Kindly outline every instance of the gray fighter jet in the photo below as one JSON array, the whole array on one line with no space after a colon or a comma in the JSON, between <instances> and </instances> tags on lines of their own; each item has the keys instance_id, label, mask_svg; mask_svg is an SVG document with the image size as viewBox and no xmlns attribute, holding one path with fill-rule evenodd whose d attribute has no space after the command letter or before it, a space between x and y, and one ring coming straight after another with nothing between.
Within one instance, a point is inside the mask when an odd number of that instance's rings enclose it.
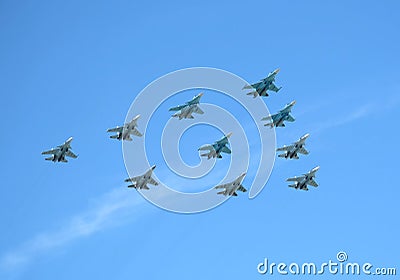
<instances>
[{"instance_id":1,"label":"gray fighter jet","mask_svg":"<svg viewBox=\"0 0 400 280\"><path fill-rule=\"evenodd\" d=\"M277 69L270 73L269 73L267 77L263 79L259 82L254 84L244 86L243 89L253 89L255 90L248 93L246 94L249 95L253 95L254 98L258 96L269 96L267 90L271 90L272 91L277 92L283 87L277 87L274 83L276 74L281 70Z\"/></svg>"},{"instance_id":2,"label":"gray fighter jet","mask_svg":"<svg viewBox=\"0 0 400 280\"><path fill-rule=\"evenodd\" d=\"M292 102L288 104L282 109L277 113L263 118L262 120L267 120L271 122L264 124L264 126L270 126L271 128L276 127L285 127L284 121L294 122L295 121L294 117L290 114L292 108L296 102L297 101L292 101Z\"/></svg>"},{"instance_id":3,"label":"gray fighter jet","mask_svg":"<svg viewBox=\"0 0 400 280\"><path fill-rule=\"evenodd\" d=\"M215 189L226 189L217 193L217 194L221 194L225 196L235 196L239 195L235 192L238 191L246 192L247 191L242 185L241 183L246 174L247 173L242 173L238 178L231 182L226 184L220 185L215 187Z\"/></svg>"},{"instance_id":4,"label":"gray fighter jet","mask_svg":"<svg viewBox=\"0 0 400 280\"><path fill-rule=\"evenodd\" d=\"M46 160L50 160L54 162L69 162L64 158L66 157L77 158L77 154L76 156L71 150L71 143L73 139L74 138L70 137L61 145L57 146L57 147L47 151L45 151L40 154L45 155L51 154L53 156L46 158L44 159Z\"/></svg>"},{"instance_id":5,"label":"gray fighter jet","mask_svg":"<svg viewBox=\"0 0 400 280\"><path fill-rule=\"evenodd\" d=\"M297 189L308 191L307 185L310 185L314 187L318 187L318 185L316 181L314 180L315 174L319 169L321 167L317 166L307 173L302 175L302 176L297 177L297 176L292 178L288 178L287 181L294 182L296 183L290 185L288 186Z\"/></svg>"},{"instance_id":6,"label":"gray fighter jet","mask_svg":"<svg viewBox=\"0 0 400 280\"><path fill-rule=\"evenodd\" d=\"M203 96L203 93L199 93L201 94L196 95L192 100L185 103L185 104L170 108L169 111L177 111L176 113L171 116L174 117L178 117L180 121L182 118L189 119L187 118L192 119L194 118L192 114L195 113L200 114L204 114L204 113L200 108L198 105L202 96Z\"/></svg>"},{"instance_id":7,"label":"gray fighter jet","mask_svg":"<svg viewBox=\"0 0 400 280\"><path fill-rule=\"evenodd\" d=\"M213 144L207 144L202 146L197 150L199 151L203 151L207 150L209 152L207 153L201 154L201 156L206 156L209 158L207 159L214 158L222 158L221 152L231 154L231 150L226 146L229 142L229 138L231 137L232 133L228 133L228 134Z\"/></svg>"},{"instance_id":8,"label":"gray fighter jet","mask_svg":"<svg viewBox=\"0 0 400 280\"><path fill-rule=\"evenodd\" d=\"M147 184L151 184L157 186L158 184L158 182L154 180L151 176L153 171L156 167L154 164L148 171L142 175L135 177L126 179L125 182L131 182L132 184L128 186L128 188L143 189L149 190L149 188L147 185Z\"/></svg>"},{"instance_id":9,"label":"gray fighter jet","mask_svg":"<svg viewBox=\"0 0 400 280\"><path fill-rule=\"evenodd\" d=\"M140 115L136 115L131 121L131 122L124 124L124 126L118 126L114 128L108 129L107 132L117 132L117 134L115 135L110 136L110 138L114 139L132 141L131 134L141 137L143 135L136 129L137 125L137 122L140 117Z\"/></svg>"},{"instance_id":10,"label":"gray fighter jet","mask_svg":"<svg viewBox=\"0 0 400 280\"><path fill-rule=\"evenodd\" d=\"M310 153L304 148L306 139L309 137L309 134L307 133L299 139L299 140L288 146L284 145L283 147L277 149L277 151L284 151L284 153L278 155L278 157L282 157L288 159L299 159L298 154L298 153L306 155Z\"/></svg>"}]
</instances>

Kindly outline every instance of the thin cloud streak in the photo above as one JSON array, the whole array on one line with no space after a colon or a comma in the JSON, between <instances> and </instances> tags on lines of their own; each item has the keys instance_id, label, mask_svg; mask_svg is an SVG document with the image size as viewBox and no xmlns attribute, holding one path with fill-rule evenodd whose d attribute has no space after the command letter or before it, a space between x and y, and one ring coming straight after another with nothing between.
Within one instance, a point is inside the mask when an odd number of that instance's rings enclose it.
<instances>
[{"instance_id":1,"label":"thin cloud streak","mask_svg":"<svg viewBox=\"0 0 400 280\"><path fill-rule=\"evenodd\" d=\"M34 259L40 255L51 251L55 249L66 245L81 238L89 236L107 228L119 225L128 221L134 216L132 210L144 200L135 193L135 197L126 189L117 189L107 193L92 202L93 206L89 209L73 217L63 226L57 230L40 233L16 249L4 255L0 258L0 268L4 270L14 270L25 266L34 261Z\"/></svg>"}]
</instances>

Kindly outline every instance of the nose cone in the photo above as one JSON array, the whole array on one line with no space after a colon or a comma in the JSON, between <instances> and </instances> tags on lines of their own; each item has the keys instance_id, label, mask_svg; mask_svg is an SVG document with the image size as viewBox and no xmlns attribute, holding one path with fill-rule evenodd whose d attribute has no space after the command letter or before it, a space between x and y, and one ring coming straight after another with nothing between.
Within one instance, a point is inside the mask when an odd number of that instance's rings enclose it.
<instances>
[{"instance_id":1,"label":"nose cone","mask_svg":"<svg viewBox=\"0 0 400 280\"><path fill-rule=\"evenodd\" d=\"M318 166L314 168L313 167L312 172L317 172L320 168L320 166Z\"/></svg>"},{"instance_id":2,"label":"nose cone","mask_svg":"<svg viewBox=\"0 0 400 280\"><path fill-rule=\"evenodd\" d=\"M239 176L243 178L246 174L246 172L243 173Z\"/></svg>"},{"instance_id":3,"label":"nose cone","mask_svg":"<svg viewBox=\"0 0 400 280\"><path fill-rule=\"evenodd\" d=\"M141 116L140 114L139 114L135 116L134 119L135 120L139 119Z\"/></svg>"},{"instance_id":4,"label":"nose cone","mask_svg":"<svg viewBox=\"0 0 400 280\"><path fill-rule=\"evenodd\" d=\"M292 101L290 104L289 102L289 106L292 106L296 104L296 100Z\"/></svg>"},{"instance_id":5,"label":"nose cone","mask_svg":"<svg viewBox=\"0 0 400 280\"><path fill-rule=\"evenodd\" d=\"M156 167L156 165L153 165L151 168L153 171Z\"/></svg>"},{"instance_id":6,"label":"nose cone","mask_svg":"<svg viewBox=\"0 0 400 280\"><path fill-rule=\"evenodd\" d=\"M196 96L198 97L202 97L203 95L203 93L200 93Z\"/></svg>"},{"instance_id":7,"label":"nose cone","mask_svg":"<svg viewBox=\"0 0 400 280\"><path fill-rule=\"evenodd\" d=\"M227 134L226 137L229 138L231 137L233 133L231 132Z\"/></svg>"},{"instance_id":8,"label":"nose cone","mask_svg":"<svg viewBox=\"0 0 400 280\"><path fill-rule=\"evenodd\" d=\"M308 133L304 135L300 138L302 139L306 139L311 135Z\"/></svg>"},{"instance_id":9,"label":"nose cone","mask_svg":"<svg viewBox=\"0 0 400 280\"><path fill-rule=\"evenodd\" d=\"M279 68L275 70L274 69L273 74L275 74L279 73L280 69Z\"/></svg>"},{"instance_id":10,"label":"nose cone","mask_svg":"<svg viewBox=\"0 0 400 280\"><path fill-rule=\"evenodd\" d=\"M74 137L71 137L67 139L66 142L67 144L68 142L68 144L72 142L73 138Z\"/></svg>"}]
</instances>

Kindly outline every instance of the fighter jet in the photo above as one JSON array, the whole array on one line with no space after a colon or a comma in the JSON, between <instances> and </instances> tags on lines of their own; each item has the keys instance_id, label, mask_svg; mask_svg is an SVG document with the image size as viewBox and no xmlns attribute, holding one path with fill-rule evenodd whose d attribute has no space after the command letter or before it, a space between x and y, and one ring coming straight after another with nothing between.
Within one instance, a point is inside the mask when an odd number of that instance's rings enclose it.
<instances>
[{"instance_id":1,"label":"fighter jet","mask_svg":"<svg viewBox=\"0 0 400 280\"><path fill-rule=\"evenodd\" d=\"M242 173L238 178L231 182L226 184L220 185L215 187L215 189L226 189L217 193L217 194L221 194L225 196L235 196L239 195L235 192L238 191L246 192L247 191L242 185L241 183L246 173Z\"/></svg>"},{"instance_id":2,"label":"fighter jet","mask_svg":"<svg viewBox=\"0 0 400 280\"><path fill-rule=\"evenodd\" d=\"M244 86L243 89L253 89L255 90L248 93L247 94L247 95L251 95L255 98L258 96L269 96L267 90L271 90L272 91L277 92L283 87L277 87L274 83L276 74L281 70L277 69L270 73L269 73L267 77L263 79L259 82L254 84Z\"/></svg>"},{"instance_id":3,"label":"fighter jet","mask_svg":"<svg viewBox=\"0 0 400 280\"><path fill-rule=\"evenodd\" d=\"M306 139L309 137L309 134L307 133L299 139L299 140L288 146L284 145L283 147L277 149L277 151L284 151L284 153L278 155L278 157L283 157L287 159L299 159L298 154L299 153L306 155L310 153L304 148Z\"/></svg>"},{"instance_id":4,"label":"fighter jet","mask_svg":"<svg viewBox=\"0 0 400 280\"><path fill-rule=\"evenodd\" d=\"M76 156L71 150L71 143L73 139L73 137L69 137L62 145L57 146L57 147L47 151L42 152L41 154L44 155L50 154L53 156L44 159L46 160L50 160L54 162L69 162L65 159L65 155L66 156L73 158L77 158L77 154Z\"/></svg>"},{"instance_id":5,"label":"fighter jet","mask_svg":"<svg viewBox=\"0 0 400 280\"><path fill-rule=\"evenodd\" d=\"M126 179L125 182L131 182L132 184L128 186L128 188L143 189L149 190L149 188L147 185L147 184L151 184L157 186L158 184L158 182L154 180L151 176L153 171L156 167L154 164L148 171L142 175L135 177Z\"/></svg>"},{"instance_id":6,"label":"fighter jet","mask_svg":"<svg viewBox=\"0 0 400 280\"><path fill-rule=\"evenodd\" d=\"M294 122L295 121L294 117L290 114L292 108L296 102L297 101L292 101L292 102L288 104L282 109L277 113L263 118L262 120L268 120L272 121L264 125L264 126L277 127L285 127L284 121Z\"/></svg>"},{"instance_id":7,"label":"fighter jet","mask_svg":"<svg viewBox=\"0 0 400 280\"><path fill-rule=\"evenodd\" d=\"M310 185L314 187L318 187L318 184L314 180L315 174L319 169L321 167L317 166L307 173L302 176L290 178L287 179L287 181L291 181L296 183L293 184L288 186L297 189L308 191L307 185Z\"/></svg>"},{"instance_id":8,"label":"fighter jet","mask_svg":"<svg viewBox=\"0 0 400 280\"><path fill-rule=\"evenodd\" d=\"M221 152L229 154L231 154L231 150L226 146L229 142L228 139L232 136L232 132L224 136L224 137L217 141L213 144L207 144L202 146L197 150L200 151L208 150L208 153L201 154L201 156L206 156L209 158L207 159L214 158L222 158L221 153Z\"/></svg>"},{"instance_id":9,"label":"fighter jet","mask_svg":"<svg viewBox=\"0 0 400 280\"><path fill-rule=\"evenodd\" d=\"M200 108L198 105L202 96L203 96L203 93L199 93L201 94L196 95L192 100L185 103L185 104L170 108L169 111L179 111L171 116L174 117L178 117L180 121L183 118L189 119L193 119L194 118L192 114L195 113L200 114L204 114L204 113Z\"/></svg>"},{"instance_id":10,"label":"fighter jet","mask_svg":"<svg viewBox=\"0 0 400 280\"><path fill-rule=\"evenodd\" d=\"M110 138L114 139L132 141L131 134L141 137L143 135L136 129L137 125L137 122L140 117L140 115L136 115L131 121L131 122L124 124L124 126L118 126L114 128L108 129L107 132L117 132L117 134L115 135L111 135Z\"/></svg>"}]
</instances>

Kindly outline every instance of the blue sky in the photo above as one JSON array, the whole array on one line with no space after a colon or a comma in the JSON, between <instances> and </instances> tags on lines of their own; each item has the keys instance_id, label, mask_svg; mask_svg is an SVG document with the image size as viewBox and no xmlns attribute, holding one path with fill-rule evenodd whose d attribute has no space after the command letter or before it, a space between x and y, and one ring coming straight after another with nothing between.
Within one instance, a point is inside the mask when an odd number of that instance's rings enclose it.
<instances>
[{"instance_id":1,"label":"blue sky","mask_svg":"<svg viewBox=\"0 0 400 280\"><path fill-rule=\"evenodd\" d=\"M397 179L399 151L397 145L399 135L396 124L400 110L398 11L398 1L348 1L340 3L336 1L246 1L239 5L228 1L192 3L174 1L140 4L129 1L71 1L64 3L57 1L0 1L0 80L2 100L1 123L3 132L0 142L2 148L0 212L0 279L217 279L256 279L281 277L259 275L255 267L266 257L275 262L322 262L335 258L337 252L344 249L352 261L369 262L379 267L392 267L399 264L398 188ZM150 82L172 71L195 66L217 67L232 72L251 82L256 81L277 67L281 68L276 83L283 86L279 94L273 94L264 100L272 113L293 99L298 100L293 110L296 121L277 131L277 145L289 144L308 131L311 135L307 143L310 155L294 162L277 159L267 186L256 199L250 200L243 194L210 211L194 215L173 214L151 205L133 190L127 190L123 181L127 175L122 157L121 144L108 138L105 129L122 123L135 96ZM70 136L74 136L73 149L80 157L67 164L54 164L43 159L41 151L61 143ZM287 188L285 178L307 171L317 165L321 166L316 179L321 186L306 193ZM183 141L197 144L200 130L183 137ZM197 155L189 151L182 156L189 162ZM210 135L219 137L218 131L211 130ZM230 160L220 162L221 168Z\"/></svg>"}]
</instances>

